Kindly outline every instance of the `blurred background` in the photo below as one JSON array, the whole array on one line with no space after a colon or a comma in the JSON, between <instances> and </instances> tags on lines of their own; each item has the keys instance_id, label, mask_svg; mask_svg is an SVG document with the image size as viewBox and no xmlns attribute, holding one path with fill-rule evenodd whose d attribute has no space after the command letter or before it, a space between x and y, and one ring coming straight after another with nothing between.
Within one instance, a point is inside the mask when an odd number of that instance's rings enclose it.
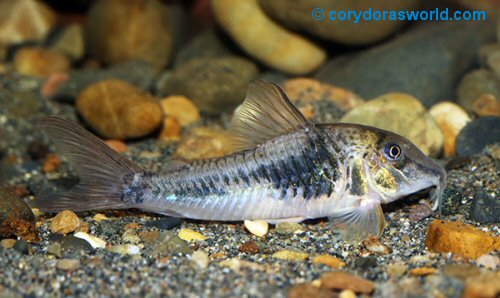
<instances>
[{"instance_id":1,"label":"blurred background","mask_svg":"<svg viewBox=\"0 0 500 298\"><path fill-rule=\"evenodd\" d=\"M57 115L77 121L101 137L125 148L123 141L152 140L183 158L192 159L220 156L232 151L225 130L233 111L244 99L248 83L256 78L271 81L280 85L308 119L318 122L350 122L366 124L394 131L410 139L425 153L433 157L449 157L473 154L498 141L498 134L481 132L497 132L500 112L500 49L499 0L472 1L368 0L342 1L188 0L184 1L136 0L63 1L59 0L0 0L0 109L3 125L0 129L0 152L12 159L31 160L23 147L40 138L32 128L32 120L42 115ZM463 21L437 20L417 21L331 20L329 12L370 11L432 11L452 17L455 11L478 13L478 20Z\"/></svg>"}]
</instances>

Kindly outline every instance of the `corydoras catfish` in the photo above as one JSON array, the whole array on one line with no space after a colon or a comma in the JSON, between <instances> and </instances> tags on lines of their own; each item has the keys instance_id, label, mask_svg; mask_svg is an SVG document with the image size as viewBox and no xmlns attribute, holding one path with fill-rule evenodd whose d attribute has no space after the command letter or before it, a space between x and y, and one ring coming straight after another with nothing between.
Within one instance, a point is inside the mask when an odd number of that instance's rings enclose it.
<instances>
[{"instance_id":1,"label":"corydoras catfish","mask_svg":"<svg viewBox=\"0 0 500 298\"><path fill-rule=\"evenodd\" d=\"M353 124L316 124L309 122L289 100L283 90L275 84L258 81L250 84L245 100L235 112L231 127L237 149L234 153L218 158L177 163L159 174L143 169L112 150L98 138L72 122L54 117L42 118L38 124L49 136L61 154L67 158L81 181L68 191L36 197L33 205L45 211L115 209L135 208L174 217L222 221L263 220L272 223L287 221L299 222L306 219L328 217L336 231L347 240L358 241L370 236L380 236L385 225L381 204L388 203L418 191L429 188L433 190L433 210L439 209L446 176L444 169L426 156L410 141L394 133L371 127Z\"/></svg>"}]
</instances>

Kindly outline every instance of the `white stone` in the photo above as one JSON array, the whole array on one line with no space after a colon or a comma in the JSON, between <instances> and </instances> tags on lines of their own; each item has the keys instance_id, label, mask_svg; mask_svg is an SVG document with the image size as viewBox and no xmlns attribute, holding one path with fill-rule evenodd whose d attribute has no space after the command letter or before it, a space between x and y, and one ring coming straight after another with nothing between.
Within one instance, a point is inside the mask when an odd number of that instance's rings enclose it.
<instances>
[{"instance_id":1,"label":"white stone","mask_svg":"<svg viewBox=\"0 0 500 298\"><path fill-rule=\"evenodd\" d=\"M247 230L251 233L259 237L261 237L267 234L268 232L269 226L267 222L260 220L253 221L251 220L246 220L245 219L244 224Z\"/></svg>"},{"instance_id":2,"label":"white stone","mask_svg":"<svg viewBox=\"0 0 500 298\"><path fill-rule=\"evenodd\" d=\"M140 253L140 249L138 246L129 244L122 244L124 245L119 245L113 246L108 248L109 251L117 253L123 255L135 255Z\"/></svg>"},{"instance_id":3,"label":"white stone","mask_svg":"<svg viewBox=\"0 0 500 298\"><path fill-rule=\"evenodd\" d=\"M106 241L102 239L84 232L78 232L73 235L76 237L82 239L88 242L94 249L99 248L105 248L107 243L106 242Z\"/></svg>"}]
</instances>

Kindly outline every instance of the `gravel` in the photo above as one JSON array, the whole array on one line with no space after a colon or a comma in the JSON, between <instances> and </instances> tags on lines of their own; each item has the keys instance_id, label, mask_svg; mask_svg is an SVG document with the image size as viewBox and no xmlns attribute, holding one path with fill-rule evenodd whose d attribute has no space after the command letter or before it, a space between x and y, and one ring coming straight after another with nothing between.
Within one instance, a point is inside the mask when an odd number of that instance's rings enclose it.
<instances>
[{"instance_id":1,"label":"gravel","mask_svg":"<svg viewBox=\"0 0 500 298\"><path fill-rule=\"evenodd\" d=\"M70 236L63 237L50 233L50 219L55 215L42 213L37 219L41 242L16 244L15 249L0 248L0 266L2 273L0 280L0 292L17 296L79 296L94 297L111 296L115 297L134 296L153 297L157 296L182 297L214 296L221 297L286 297L291 286L319 279L323 273L333 270L327 266L312 263L313 256L329 253L345 262L347 271L374 282L376 286L375 296L381 297L410 285L404 291L409 296L423 290L436 289L444 293L447 288L463 289L463 281L448 277L440 273L424 280L424 288L407 275L389 280L388 265L403 263L410 269L425 266L440 268L446 265L463 262L474 264L474 260L463 260L450 254L429 253L424 246L427 227L435 219L460 220L499 235L500 230L497 224L480 224L470 220L471 203L478 190L498 195L500 187L499 162L486 149L483 153L468 157L466 161L448 160L448 189L445 193L443 214L433 214L424 218L409 215L428 195L417 194L384 207L388 224L380 242L389 249L387 254L372 254L363 245L351 245L337 240L325 219L312 220L299 224L304 232L280 233L272 226L265 237L257 237L246 231L242 222L227 223L186 220L167 220L162 216L133 210L123 211L100 211L110 219L97 222L93 218L96 212L78 213L80 220L89 224L89 234L101 238L111 246L126 244L121 235L135 222L137 235L145 231L158 230L160 235L166 231L175 235L183 228L191 229L207 236L206 240L186 243L192 251L203 251L209 255L207 267L197 265L189 253L170 253L164 256L150 257L156 243L143 241L135 244L141 250L135 255L121 255L104 248L96 249L80 244L81 239ZM56 172L46 174L41 171L42 161L37 158L47 153L26 150L34 140L42 143L40 151L44 151L45 138L33 127L33 120L43 114L61 115L75 120L75 113L71 107L39 98L43 104L34 104L23 117L18 116L23 103L4 103L16 100L15 92L35 92L37 84L29 84L29 79L16 77L0 78L0 158L0 176L5 184L28 187L29 192L23 197L28 203L33 197L33 192L58 186L69 186L75 178L64 161ZM151 139L130 143L126 156L147 168L157 169L168 162L173 147L160 147ZM269 256L280 250L291 250L307 253L310 257L303 261L283 261ZM66 262L47 251L56 242L62 242L63 258L72 259ZM259 253L248 253L238 248L250 241L255 242ZM161 152L158 158L151 159L139 157L142 151ZM17 157L14 164L6 162L12 156Z\"/></svg>"}]
</instances>

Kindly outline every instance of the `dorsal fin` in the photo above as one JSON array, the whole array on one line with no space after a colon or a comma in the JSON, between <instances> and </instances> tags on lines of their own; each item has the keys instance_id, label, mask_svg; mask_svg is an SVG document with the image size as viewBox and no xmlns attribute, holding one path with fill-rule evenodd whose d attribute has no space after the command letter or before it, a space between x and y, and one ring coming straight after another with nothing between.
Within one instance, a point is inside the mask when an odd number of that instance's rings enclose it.
<instances>
[{"instance_id":1,"label":"dorsal fin","mask_svg":"<svg viewBox=\"0 0 500 298\"><path fill-rule=\"evenodd\" d=\"M243 103L236 109L230 126L230 130L234 137L234 145L236 150L243 150L255 147L277 136L299 129L306 129L310 124L302 114L290 101L282 89L275 84L262 81L255 81L249 85L246 97Z\"/></svg>"}]
</instances>

